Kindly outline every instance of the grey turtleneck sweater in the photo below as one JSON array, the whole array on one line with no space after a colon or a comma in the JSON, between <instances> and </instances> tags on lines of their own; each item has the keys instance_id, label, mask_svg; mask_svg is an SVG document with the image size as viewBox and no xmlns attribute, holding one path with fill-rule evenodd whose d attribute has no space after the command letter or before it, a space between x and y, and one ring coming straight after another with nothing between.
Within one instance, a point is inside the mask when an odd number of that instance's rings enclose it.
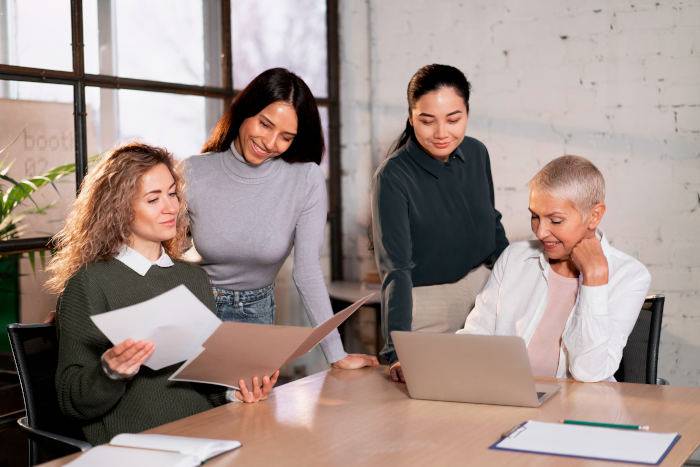
<instances>
[{"instance_id":1,"label":"grey turtleneck sweater","mask_svg":"<svg viewBox=\"0 0 700 467\"><path fill-rule=\"evenodd\" d=\"M270 159L258 166L249 165L233 148L229 151L190 157L185 162L187 182L186 194L191 222L191 231L197 251L202 257L201 266L207 271L213 286L233 290L247 290L260 288L272 284L283 263L294 247L293 278L311 322L314 326L324 321L333 314L320 263L327 212L327 199L324 175L319 166L313 163L288 163L279 158ZM338 332L334 332L321 342L322 350L330 363L346 357Z\"/></svg>"}]
</instances>

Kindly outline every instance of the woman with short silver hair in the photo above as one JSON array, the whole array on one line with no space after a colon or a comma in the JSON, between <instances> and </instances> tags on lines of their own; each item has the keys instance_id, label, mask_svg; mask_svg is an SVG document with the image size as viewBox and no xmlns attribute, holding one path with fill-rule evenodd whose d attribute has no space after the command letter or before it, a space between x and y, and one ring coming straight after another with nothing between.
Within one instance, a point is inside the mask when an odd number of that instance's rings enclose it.
<instances>
[{"instance_id":1,"label":"woman with short silver hair","mask_svg":"<svg viewBox=\"0 0 700 467\"><path fill-rule=\"evenodd\" d=\"M570 377L587 382L614 380L627 340L635 324L650 284L650 274L642 263L610 245L603 233L598 227L606 211L604 179L600 171L587 159L577 156L563 156L551 161L530 180L529 208L532 230L538 240L513 243L504 251L494 267L488 282L459 333L520 336L525 340L533 373L537 376Z\"/></svg>"}]
</instances>

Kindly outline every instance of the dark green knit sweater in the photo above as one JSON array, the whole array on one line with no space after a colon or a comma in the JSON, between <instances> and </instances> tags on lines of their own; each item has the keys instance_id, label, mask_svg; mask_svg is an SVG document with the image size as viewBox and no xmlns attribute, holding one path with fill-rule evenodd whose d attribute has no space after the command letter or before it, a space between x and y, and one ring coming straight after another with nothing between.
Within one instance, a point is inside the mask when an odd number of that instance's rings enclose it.
<instances>
[{"instance_id":1,"label":"dark green knit sweater","mask_svg":"<svg viewBox=\"0 0 700 467\"><path fill-rule=\"evenodd\" d=\"M69 281L59 303L57 317L59 351L56 384L59 405L63 413L80 421L87 440L94 444L108 442L114 435L125 432L138 432L203 411L225 402L224 393L221 387L207 385L167 381L168 377L176 370L177 364L155 372L144 365L131 381L114 381L106 376L101 366L101 355L113 345L97 328L89 317L93 315L139 303L183 284L211 310L216 309L207 274L198 267L180 262L166 268L153 265L145 276L141 276L116 259L108 261L89 264L77 272Z\"/></svg>"}]
</instances>

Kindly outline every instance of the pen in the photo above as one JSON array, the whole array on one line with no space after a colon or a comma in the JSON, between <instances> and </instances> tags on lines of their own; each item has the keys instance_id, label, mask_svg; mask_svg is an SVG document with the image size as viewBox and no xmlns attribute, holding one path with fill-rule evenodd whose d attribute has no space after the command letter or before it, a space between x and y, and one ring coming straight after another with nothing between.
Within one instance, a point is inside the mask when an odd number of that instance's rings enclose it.
<instances>
[{"instance_id":1,"label":"pen","mask_svg":"<svg viewBox=\"0 0 700 467\"><path fill-rule=\"evenodd\" d=\"M589 426L610 428L621 429L633 430L648 431L650 426L646 425L641 425L621 424L607 423L587 421L566 419L561 422L567 424L571 424Z\"/></svg>"}]
</instances>

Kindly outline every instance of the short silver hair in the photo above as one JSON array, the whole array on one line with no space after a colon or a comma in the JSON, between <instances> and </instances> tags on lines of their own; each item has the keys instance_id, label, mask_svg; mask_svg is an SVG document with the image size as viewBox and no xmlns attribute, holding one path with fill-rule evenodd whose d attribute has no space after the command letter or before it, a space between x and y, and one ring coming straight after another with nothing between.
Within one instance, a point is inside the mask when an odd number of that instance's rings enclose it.
<instances>
[{"instance_id":1,"label":"short silver hair","mask_svg":"<svg viewBox=\"0 0 700 467\"><path fill-rule=\"evenodd\" d=\"M528 182L529 190L540 189L554 196L572 201L582 214L587 213L597 204L605 201L605 182L602 174L596 166L584 157L573 155L564 155L549 162Z\"/></svg>"}]
</instances>

